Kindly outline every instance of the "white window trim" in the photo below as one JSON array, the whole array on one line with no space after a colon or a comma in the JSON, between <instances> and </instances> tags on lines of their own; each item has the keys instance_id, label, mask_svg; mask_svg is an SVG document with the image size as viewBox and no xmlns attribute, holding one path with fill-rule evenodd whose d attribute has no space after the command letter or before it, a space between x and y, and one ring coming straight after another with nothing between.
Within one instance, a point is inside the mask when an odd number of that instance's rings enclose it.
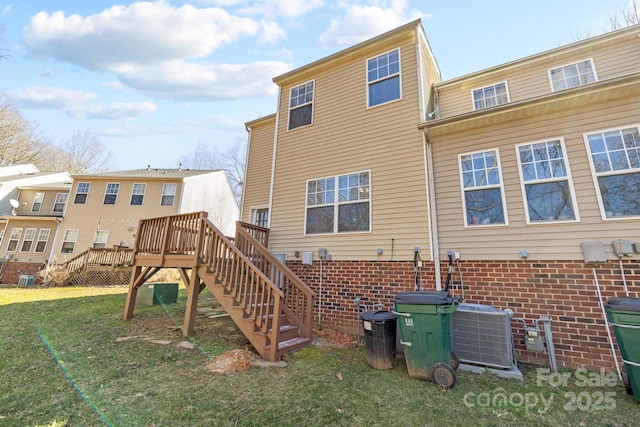
<instances>
[{"instance_id":1,"label":"white window trim","mask_svg":"<svg viewBox=\"0 0 640 427\"><path fill-rule=\"evenodd\" d=\"M95 247L96 243L100 244L104 244L104 248L108 247L107 246L108 241L110 232L107 230L96 230L92 244L92 247L96 248ZM105 236L104 242L98 240L99 235Z\"/></svg>"},{"instance_id":2,"label":"white window trim","mask_svg":"<svg viewBox=\"0 0 640 427\"><path fill-rule=\"evenodd\" d=\"M162 207L171 207L175 206L178 187L178 183L163 183L159 205ZM165 188L168 186L174 186L175 191L172 193L173 199L172 204L168 205L169 204L162 204L163 197L165 196L169 196L172 194L165 194Z\"/></svg>"},{"instance_id":3,"label":"white window trim","mask_svg":"<svg viewBox=\"0 0 640 427\"><path fill-rule=\"evenodd\" d=\"M67 205L69 200L69 196L68 193L57 193L55 198L54 200L54 204L52 208L52 212L55 213L60 213L64 214ZM55 208L57 204L62 204L62 210L60 211L56 211ZM66 200L64 202L60 202L58 201L60 196L66 196Z\"/></svg>"},{"instance_id":4,"label":"white window trim","mask_svg":"<svg viewBox=\"0 0 640 427\"><path fill-rule=\"evenodd\" d=\"M523 206L527 225L531 225L535 226L542 225L575 223L580 222L579 208L573 183L564 137L551 137L543 139L519 144L515 145L515 150L518 168ZM532 222L530 219L528 202L527 198L525 184L552 182L557 182L563 180L567 180L572 200L572 205L575 219L559 220L537 221ZM566 177L561 178L554 178L525 182L522 173L522 166L518 147L550 142L559 140L563 151L565 167L567 173Z\"/></svg>"},{"instance_id":5,"label":"white window trim","mask_svg":"<svg viewBox=\"0 0 640 427\"><path fill-rule=\"evenodd\" d=\"M500 155L498 148L492 149L480 150L464 153L458 155L458 163L461 194L463 210L464 226L466 228L474 229L488 227L503 227L509 225L508 212L506 200ZM501 198L502 198L503 212L505 222L501 224L468 224L467 218L466 201L465 192L474 190L498 188L500 188ZM464 188L464 183L462 165L462 157L475 154L488 152L490 151L495 151L500 182L500 185L491 185L480 187Z\"/></svg>"},{"instance_id":6,"label":"white window trim","mask_svg":"<svg viewBox=\"0 0 640 427\"><path fill-rule=\"evenodd\" d=\"M619 126L610 128L593 130L583 133L583 139L588 158L595 191L598 202L602 220L605 221L614 221L637 220L640 216L607 217L606 214L603 201L599 187L598 177L603 176L607 176L620 175L628 173L640 173L640 168L630 169L626 169L623 171L613 171L601 173L598 174L595 170L595 165L594 165L590 146L588 140L588 135L598 133L603 133L622 129L630 127L636 127L640 130L640 123L636 124L632 124L625 126Z\"/></svg>"},{"instance_id":7,"label":"white window trim","mask_svg":"<svg viewBox=\"0 0 640 427\"><path fill-rule=\"evenodd\" d=\"M31 227L24 229L24 233L22 239L22 240L19 244L20 248L20 252L24 253L28 253L32 252L34 245L35 240L37 236L37 229L32 227ZM30 241L31 243L29 249L30 250L23 250L23 246L26 241ZM27 235L31 232L30 231L32 232L32 237L30 240L26 239L30 236Z\"/></svg>"},{"instance_id":8,"label":"white window trim","mask_svg":"<svg viewBox=\"0 0 640 427\"><path fill-rule=\"evenodd\" d=\"M22 228L24 227L13 227L9 236L7 243L7 252L18 252L22 238L24 229ZM11 250L10 251L9 247L11 241L17 241L15 249ZM13 235L15 229L17 235L17 239L13 238L12 239Z\"/></svg>"},{"instance_id":9,"label":"white window trim","mask_svg":"<svg viewBox=\"0 0 640 427\"><path fill-rule=\"evenodd\" d=\"M63 234L62 243L60 247L60 253L67 254L71 254L75 252L75 247L77 243L77 240L79 236L79 230L77 229L66 229ZM68 252L62 252L64 245L64 243L70 243L70 241L74 243L72 251ZM75 231L75 240L65 240L66 236L67 236L67 232L72 232L70 231Z\"/></svg>"},{"instance_id":10,"label":"white window trim","mask_svg":"<svg viewBox=\"0 0 640 427\"><path fill-rule=\"evenodd\" d=\"M73 201L74 201L74 204L87 204L88 195L91 188L91 183L86 181L82 181L84 182L79 182L76 188ZM76 203L76 198L78 194L82 194L85 195L85 201L82 203ZM81 184L88 184L88 187L86 192L79 192L80 183Z\"/></svg>"},{"instance_id":11,"label":"white window trim","mask_svg":"<svg viewBox=\"0 0 640 427\"><path fill-rule=\"evenodd\" d=\"M370 57L366 59L364 64L365 70L365 78L366 100L366 109L374 108L403 100L402 68L402 51L400 47L397 47ZM383 79L379 79L372 82L368 82L368 62L372 59L382 55L398 50L398 59L399 69L397 74L399 78L399 97L395 99L378 104L374 105L370 105L369 94L369 88L370 84L391 78L396 75L389 75Z\"/></svg>"},{"instance_id":12,"label":"white window trim","mask_svg":"<svg viewBox=\"0 0 640 427\"><path fill-rule=\"evenodd\" d=\"M373 198L372 193L372 173L370 169L368 170L362 170L315 178L306 180L305 185L305 190L304 194L305 200L304 223L303 236L317 236L342 235L372 233L373 229L372 212L372 202ZM325 233L314 233L308 234L306 225L307 223L307 210L311 207L317 207L308 205L308 187L310 181L316 181L330 178L335 179L336 183L334 190L337 194L339 190L338 185L338 177L347 175L363 173L368 171L369 177L369 196L368 200L369 206L369 230L365 231L358 231L338 232L338 220L339 206L361 202L365 202L365 200L359 201L339 202L336 193L335 201L332 203L334 208L334 218L333 231ZM271 218L271 211L270 213L269 222Z\"/></svg>"},{"instance_id":13,"label":"white window trim","mask_svg":"<svg viewBox=\"0 0 640 427\"><path fill-rule=\"evenodd\" d=\"M289 94L287 106L288 106L287 113L287 132L296 130L301 128L305 128L313 125L314 123L315 102L316 98L316 82L314 78L302 84L296 85L289 88ZM309 83L313 83L313 97L312 101L304 104L298 105L292 109L291 105L291 94L293 89L305 85ZM309 124L298 126L294 128L290 128L290 124L291 110L304 106L310 104L311 104L311 121Z\"/></svg>"},{"instance_id":14,"label":"white window trim","mask_svg":"<svg viewBox=\"0 0 640 427\"><path fill-rule=\"evenodd\" d=\"M552 81L551 71L571 65L577 64L581 62L590 61L592 68L595 81L592 83L597 83L599 80L594 60L591 56L590 58L586 58L555 66L547 69L547 73L551 91L555 93L560 91L572 89L578 87L584 86L585 84L580 85L558 90L554 90L553 79Z\"/></svg>"},{"instance_id":15,"label":"white window trim","mask_svg":"<svg viewBox=\"0 0 640 427\"><path fill-rule=\"evenodd\" d=\"M47 228L41 228L38 232L35 240L34 253L43 253L47 250L46 249L51 233L51 229ZM44 246L42 251L37 251L37 247L40 242L45 242ZM46 239L42 239L42 233L46 234Z\"/></svg>"},{"instance_id":16,"label":"white window trim","mask_svg":"<svg viewBox=\"0 0 640 427\"><path fill-rule=\"evenodd\" d=\"M479 111L486 110L504 105L511 103L508 83L505 79L504 81L495 82L495 83L476 87L471 89L470 93L473 111ZM490 107L485 107L481 109L475 109L475 100L473 95L474 91L476 91L480 89L484 89L490 87L494 87L504 83L506 92L507 99L506 103L500 104L495 105ZM484 151L490 151L489 149ZM472 154L470 153L464 153L467 154Z\"/></svg>"},{"instance_id":17,"label":"white window trim","mask_svg":"<svg viewBox=\"0 0 640 427\"><path fill-rule=\"evenodd\" d=\"M45 193L43 192L36 192L34 195L34 200L32 204L31 211L32 212L40 212L42 208L44 201L45 197ZM36 211L34 208L35 204L37 203L36 200L38 194L41 194L42 196L42 200L38 203L40 203L40 205Z\"/></svg>"},{"instance_id":18,"label":"white window trim","mask_svg":"<svg viewBox=\"0 0 640 427\"><path fill-rule=\"evenodd\" d=\"M146 194L147 184L145 183L133 183L132 186L130 200L129 206L142 206L144 205L144 201ZM139 205L134 205L131 203L134 195L141 195L142 197L142 203ZM140 185L144 186L144 190L141 194L137 193L134 193L136 186L136 185Z\"/></svg>"},{"instance_id":19,"label":"white window trim","mask_svg":"<svg viewBox=\"0 0 640 427\"><path fill-rule=\"evenodd\" d=\"M121 186L119 182L107 182L105 188L102 205L107 206L114 206L117 204L117 200L121 189ZM108 195L115 195L115 199L113 204L109 204L105 203L107 194ZM107 192L109 188L110 185L117 185L117 192L113 193L111 193Z\"/></svg>"},{"instance_id":20,"label":"white window trim","mask_svg":"<svg viewBox=\"0 0 640 427\"><path fill-rule=\"evenodd\" d=\"M258 205L250 207L250 216L249 220L250 224L255 224L256 217L257 213L258 210L267 209L268 213L267 222L267 229L270 225L271 216L271 212L269 210L269 205L264 204L266 205Z\"/></svg>"}]
</instances>

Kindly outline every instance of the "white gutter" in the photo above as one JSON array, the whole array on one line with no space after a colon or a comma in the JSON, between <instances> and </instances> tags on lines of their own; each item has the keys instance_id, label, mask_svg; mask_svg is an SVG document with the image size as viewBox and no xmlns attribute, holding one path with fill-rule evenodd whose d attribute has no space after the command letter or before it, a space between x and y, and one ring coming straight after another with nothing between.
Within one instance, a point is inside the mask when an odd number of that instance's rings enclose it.
<instances>
[{"instance_id":1,"label":"white gutter","mask_svg":"<svg viewBox=\"0 0 640 427\"><path fill-rule=\"evenodd\" d=\"M277 101L276 116L274 130L274 138L272 158L272 164L270 182L269 200L268 205L268 210L267 227L271 227L272 208L274 189L275 174L276 164L277 150L278 134L280 114L280 105L282 92L282 88L278 83L278 94Z\"/></svg>"},{"instance_id":2,"label":"white gutter","mask_svg":"<svg viewBox=\"0 0 640 427\"><path fill-rule=\"evenodd\" d=\"M423 134L425 152L425 166L427 173L428 212L428 216L430 231L430 240L432 253L432 257L434 264L436 287L437 290L442 290L440 267L440 253L436 205L434 176L433 167L433 161L432 146L429 140L426 128Z\"/></svg>"}]
</instances>

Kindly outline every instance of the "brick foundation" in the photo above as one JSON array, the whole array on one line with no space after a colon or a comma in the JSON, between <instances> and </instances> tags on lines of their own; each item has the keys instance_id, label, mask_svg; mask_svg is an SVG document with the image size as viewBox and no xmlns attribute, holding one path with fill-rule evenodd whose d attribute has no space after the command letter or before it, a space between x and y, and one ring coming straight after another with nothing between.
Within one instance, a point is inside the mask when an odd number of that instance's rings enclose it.
<instances>
[{"instance_id":1,"label":"brick foundation","mask_svg":"<svg viewBox=\"0 0 640 427\"><path fill-rule=\"evenodd\" d=\"M20 275L33 275L37 277L35 283L38 284L37 276L39 271L46 266L42 263L34 263L24 262L4 261L1 266L0 283L5 284L17 284Z\"/></svg>"},{"instance_id":2,"label":"brick foundation","mask_svg":"<svg viewBox=\"0 0 640 427\"><path fill-rule=\"evenodd\" d=\"M615 367L596 289L593 266L580 261L460 261L460 270L455 268L452 277L451 294L461 297L460 272L461 270L465 302L491 305L501 309L511 308L516 318L525 318L529 326L543 315L549 315L552 320L551 327L558 367L614 370ZM392 309L395 295L399 292L415 290L415 275L412 261L324 261L321 266L317 260L312 266L303 266L298 262L288 262L288 267L316 292L315 323L353 333L358 329L358 309L354 301L357 296L370 309L377 303L385 310ZM611 262L596 266L595 270L604 302L610 297L625 296L619 262ZM519 362L548 365L549 354L526 351L522 323L513 321L512 328ZM638 260L624 260L624 269L629 296L640 297L640 265ZM424 263L421 276L424 289L435 289L434 264ZM448 265L443 261L441 272L443 287L446 280ZM322 269L322 285L320 279L320 268ZM318 302L322 307L322 313L318 309Z\"/></svg>"}]
</instances>

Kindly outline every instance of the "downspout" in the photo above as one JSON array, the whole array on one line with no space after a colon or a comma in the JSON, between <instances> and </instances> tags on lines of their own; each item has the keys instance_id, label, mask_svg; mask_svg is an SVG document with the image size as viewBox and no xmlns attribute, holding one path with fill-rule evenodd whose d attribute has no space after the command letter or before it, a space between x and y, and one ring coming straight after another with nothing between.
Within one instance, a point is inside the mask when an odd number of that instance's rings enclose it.
<instances>
[{"instance_id":1,"label":"downspout","mask_svg":"<svg viewBox=\"0 0 640 427\"><path fill-rule=\"evenodd\" d=\"M278 95L277 102L276 117L274 131L274 141L272 157L272 164L270 182L270 186L268 208L269 212L267 220L267 227L271 227L272 210L272 206L274 190L275 173L276 163L277 149L278 135L280 112L280 105L281 99L282 89L280 85L278 85Z\"/></svg>"},{"instance_id":2,"label":"downspout","mask_svg":"<svg viewBox=\"0 0 640 427\"><path fill-rule=\"evenodd\" d=\"M429 248L434 265L436 287L437 291L442 289L440 268L440 262L435 202L435 190L433 176L433 165L431 147L426 128L423 131L423 151L425 174L427 192L427 215L429 238ZM427 119L427 106L425 100L425 90L423 82L423 75L426 71L422 68L422 54L421 45L418 41L416 49L417 51L417 68L418 74L417 79L419 88L418 92L420 107L420 120L423 121ZM423 34L417 26L416 29L416 40L419 40ZM428 43L425 36L425 44Z\"/></svg>"},{"instance_id":3,"label":"downspout","mask_svg":"<svg viewBox=\"0 0 640 427\"><path fill-rule=\"evenodd\" d=\"M427 171L428 205L429 205L428 214L430 233L430 242L432 249L432 257L434 264L436 287L437 290L442 290L440 266L440 254L437 215L435 193L435 188L433 168L433 161L432 146L429 140L427 128L423 128L423 134L425 153L425 167Z\"/></svg>"},{"instance_id":4,"label":"downspout","mask_svg":"<svg viewBox=\"0 0 640 427\"><path fill-rule=\"evenodd\" d=\"M246 174L246 170L247 168L251 144L251 139L252 129L245 124L245 129L248 134L247 144L245 156L245 175L243 179L243 183L242 194L240 205L240 216L239 220L243 222L244 211L246 182L247 177ZM250 221L250 217L249 219L248 223Z\"/></svg>"}]
</instances>

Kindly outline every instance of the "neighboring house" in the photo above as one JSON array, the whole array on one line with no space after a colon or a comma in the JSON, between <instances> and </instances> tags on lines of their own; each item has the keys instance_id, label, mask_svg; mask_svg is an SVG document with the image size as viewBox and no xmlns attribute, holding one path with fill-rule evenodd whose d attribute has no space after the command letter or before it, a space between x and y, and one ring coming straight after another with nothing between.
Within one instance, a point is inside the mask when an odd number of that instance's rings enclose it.
<instances>
[{"instance_id":1,"label":"neighboring house","mask_svg":"<svg viewBox=\"0 0 640 427\"><path fill-rule=\"evenodd\" d=\"M275 78L280 92L277 113L249 122L249 146L241 220L270 227L269 248L318 293L315 323L353 331L358 327L360 304L392 308L394 296L400 291L451 288L452 292L470 302L508 308L531 325L542 316L550 316L558 364L563 367L613 368L613 362L596 287L607 297L625 295L625 286L636 298L640 291L639 245L619 256L614 251L613 240L640 241L640 26L626 28L443 82L423 28L419 20ZM546 363L548 355L525 350L522 325L513 324L519 360ZM303 265L306 251L313 253L313 265Z\"/></svg>"},{"instance_id":2,"label":"neighboring house","mask_svg":"<svg viewBox=\"0 0 640 427\"><path fill-rule=\"evenodd\" d=\"M0 282L5 283L18 283L20 276L34 276L49 260L53 241L56 235L63 216L71 184L71 178L67 172L40 172L33 164L0 166Z\"/></svg>"},{"instance_id":3,"label":"neighboring house","mask_svg":"<svg viewBox=\"0 0 640 427\"><path fill-rule=\"evenodd\" d=\"M74 176L68 204L51 256L57 263L61 263L91 248L133 247L138 221L142 219L199 211L206 211L210 220L226 235L234 236L239 210L225 172L219 170L160 169L149 168L143 169Z\"/></svg>"}]
</instances>

